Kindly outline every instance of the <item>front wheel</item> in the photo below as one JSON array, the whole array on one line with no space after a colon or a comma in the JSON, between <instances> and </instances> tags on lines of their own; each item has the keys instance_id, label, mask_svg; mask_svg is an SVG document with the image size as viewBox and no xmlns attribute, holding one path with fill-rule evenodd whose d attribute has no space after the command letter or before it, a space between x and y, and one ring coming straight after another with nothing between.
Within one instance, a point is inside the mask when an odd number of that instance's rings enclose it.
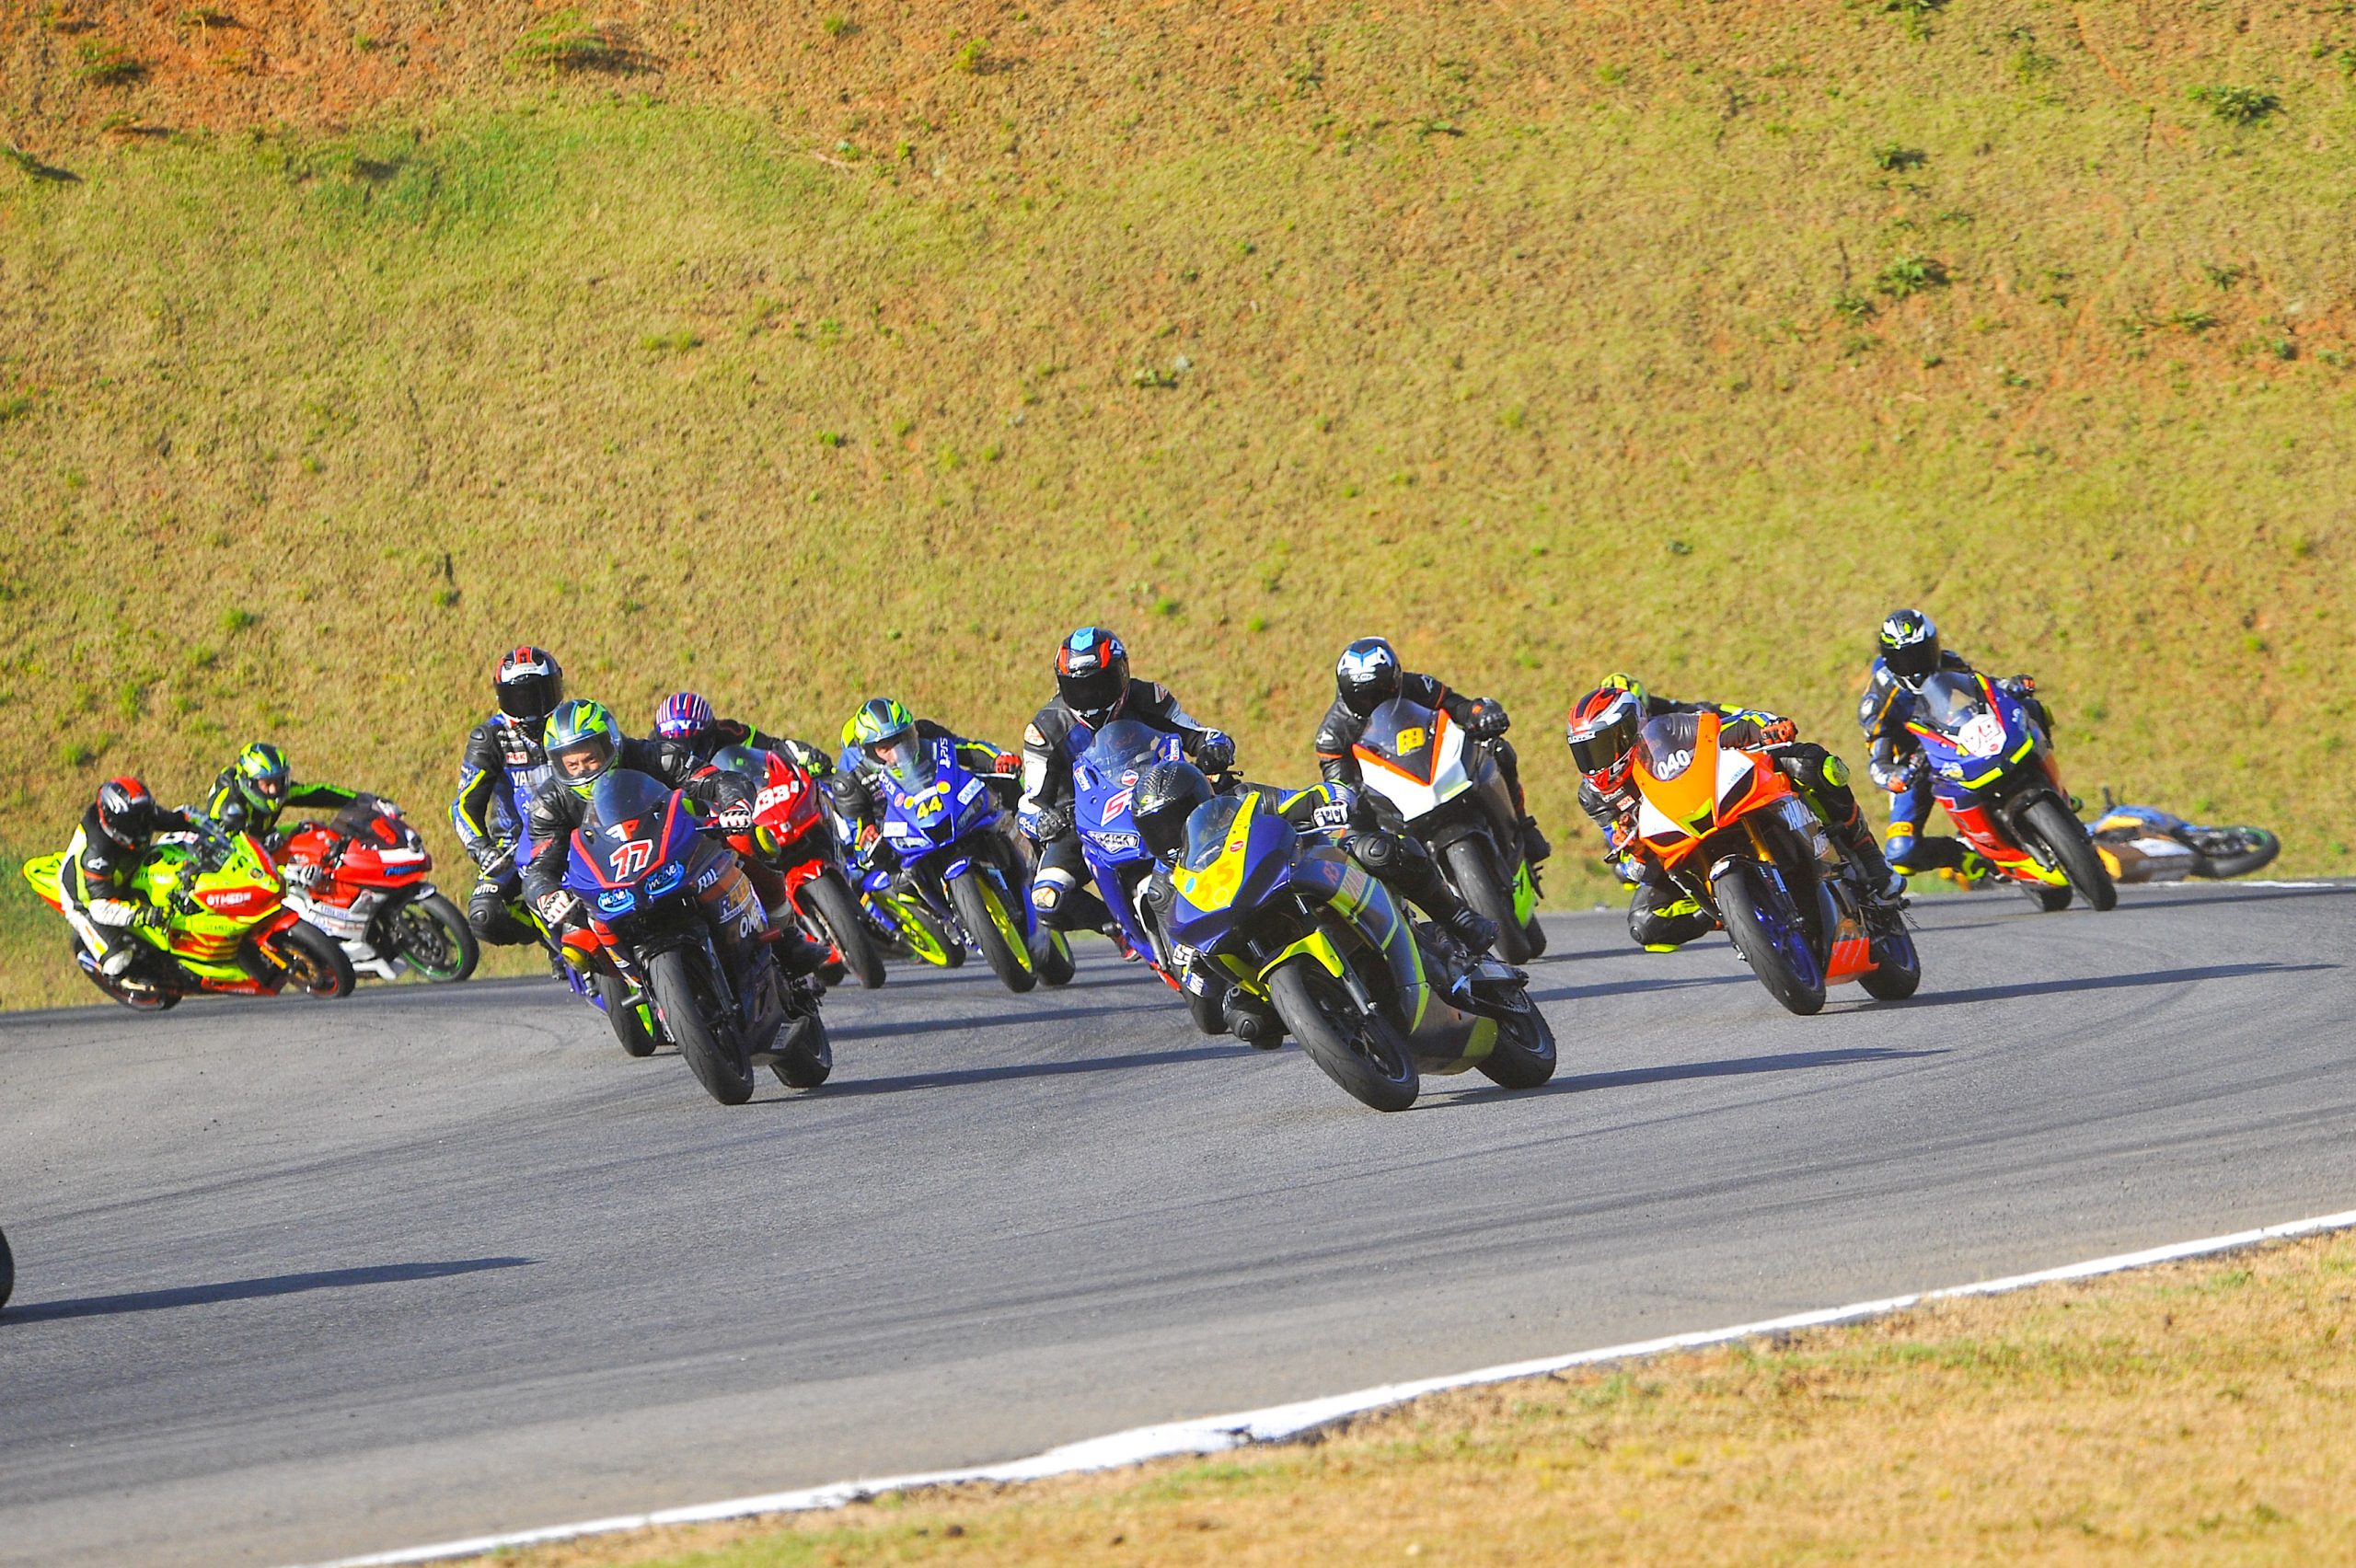
<instances>
[{"instance_id":1,"label":"front wheel","mask_svg":"<svg viewBox=\"0 0 2356 1568\"><path fill-rule=\"evenodd\" d=\"M1891 1001L1902 1000L1913 996L1921 982L1920 956L1901 915L1892 910L1887 914L1888 926L1872 938L1868 952L1872 967L1858 979L1863 989L1877 999Z\"/></svg>"},{"instance_id":2,"label":"front wheel","mask_svg":"<svg viewBox=\"0 0 2356 1568\"><path fill-rule=\"evenodd\" d=\"M2281 848L2279 837L2269 830L2254 827L2236 827L2208 836L2195 845L2200 859L2192 875L2206 879L2228 879L2246 875L2266 866L2277 857Z\"/></svg>"},{"instance_id":3,"label":"front wheel","mask_svg":"<svg viewBox=\"0 0 2356 1568\"><path fill-rule=\"evenodd\" d=\"M1407 1110L1418 1097L1421 1081L1404 1039L1386 1017L1360 1012L1346 989L1315 961L1297 958L1279 966L1269 976L1270 997L1283 1022L1319 1067L1350 1095L1377 1111L1391 1113Z\"/></svg>"},{"instance_id":4,"label":"front wheel","mask_svg":"<svg viewBox=\"0 0 2356 1568\"><path fill-rule=\"evenodd\" d=\"M828 940L841 956L846 970L865 989L880 988L885 980L884 965L871 940L849 887L830 869L803 884L798 898L823 931L822 940Z\"/></svg>"},{"instance_id":5,"label":"front wheel","mask_svg":"<svg viewBox=\"0 0 2356 1568\"><path fill-rule=\"evenodd\" d=\"M947 887L958 917L993 972L1011 991L1020 994L1033 989L1039 978L1031 964L1028 947L1020 927L1007 912L993 885L979 870L971 870L951 880Z\"/></svg>"},{"instance_id":6,"label":"front wheel","mask_svg":"<svg viewBox=\"0 0 2356 1568\"><path fill-rule=\"evenodd\" d=\"M827 1081L833 1064L830 1038L819 1012L814 1010L789 1020L784 1026L788 1037L786 1044L778 1051L771 1069L786 1087L800 1090L814 1089Z\"/></svg>"},{"instance_id":7,"label":"front wheel","mask_svg":"<svg viewBox=\"0 0 2356 1568\"><path fill-rule=\"evenodd\" d=\"M294 988L317 998L332 999L349 996L357 981L350 961L339 941L300 918L267 940L272 953L287 969L283 988Z\"/></svg>"},{"instance_id":8,"label":"front wheel","mask_svg":"<svg viewBox=\"0 0 2356 1568\"><path fill-rule=\"evenodd\" d=\"M599 973L593 979L601 1006L622 1049L632 1058L643 1058L653 1055L658 1044L651 1008L642 996L632 1000L632 988L618 976Z\"/></svg>"},{"instance_id":9,"label":"front wheel","mask_svg":"<svg viewBox=\"0 0 2356 1568\"><path fill-rule=\"evenodd\" d=\"M2083 823L2069 813L2059 800L2045 794L2031 801L2023 814L2022 828L2043 846L2078 895L2100 913L2116 908L2117 890Z\"/></svg>"},{"instance_id":10,"label":"front wheel","mask_svg":"<svg viewBox=\"0 0 2356 1568\"><path fill-rule=\"evenodd\" d=\"M1752 860L1732 859L1715 880L1713 887L1727 933L1753 972L1776 1000L1796 1015L1807 1016L1819 1012L1826 997L1822 975L1804 928L1784 899L1775 896L1764 870Z\"/></svg>"},{"instance_id":11,"label":"front wheel","mask_svg":"<svg viewBox=\"0 0 2356 1568\"><path fill-rule=\"evenodd\" d=\"M2066 909L2073 901L2073 895L2070 887L2031 882L2019 884L2026 896L2044 913L2057 913Z\"/></svg>"},{"instance_id":12,"label":"front wheel","mask_svg":"<svg viewBox=\"0 0 2356 1568\"><path fill-rule=\"evenodd\" d=\"M469 979L479 960L479 941L464 914L439 891L404 904L393 916L389 939L394 953L431 982L452 983Z\"/></svg>"},{"instance_id":13,"label":"front wheel","mask_svg":"<svg viewBox=\"0 0 2356 1568\"><path fill-rule=\"evenodd\" d=\"M1527 933L1516 914L1510 890L1498 876L1487 844L1475 836L1449 842L1442 853L1449 879L1468 905L1495 923L1499 930L1495 950L1507 963L1520 964L1535 956Z\"/></svg>"},{"instance_id":14,"label":"front wheel","mask_svg":"<svg viewBox=\"0 0 2356 1568\"><path fill-rule=\"evenodd\" d=\"M1031 947L1033 963L1041 983L1050 987L1059 987L1068 985L1076 975L1076 962L1071 951L1068 935L1060 929L1040 924L1037 938Z\"/></svg>"},{"instance_id":15,"label":"front wheel","mask_svg":"<svg viewBox=\"0 0 2356 1568\"><path fill-rule=\"evenodd\" d=\"M1491 1053L1475 1063L1479 1070L1501 1087L1517 1090L1536 1089L1552 1079L1559 1062L1552 1026L1524 991L1518 997L1519 1007L1505 1017L1497 1019L1498 1034Z\"/></svg>"},{"instance_id":16,"label":"front wheel","mask_svg":"<svg viewBox=\"0 0 2356 1568\"><path fill-rule=\"evenodd\" d=\"M712 1015L719 1010L718 998L710 997L695 957L686 949L659 953L648 966L649 986L666 1033L676 1042L696 1078L717 1101L728 1105L742 1104L751 1098L755 1085L753 1071L732 1020L716 1026Z\"/></svg>"}]
</instances>

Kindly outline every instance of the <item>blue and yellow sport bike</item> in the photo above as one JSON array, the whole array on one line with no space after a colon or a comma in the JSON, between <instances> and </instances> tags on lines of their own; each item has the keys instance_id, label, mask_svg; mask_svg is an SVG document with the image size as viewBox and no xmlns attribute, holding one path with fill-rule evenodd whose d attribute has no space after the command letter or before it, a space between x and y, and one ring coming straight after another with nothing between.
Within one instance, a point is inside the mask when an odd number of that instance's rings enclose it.
<instances>
[{"instance_id":1,"label":"blue and yellow sport bike","mask_svg":"<svg viewBox=\"0 0 2356 1568\"><path fill-rule=\"evenodd\" d=\"M1299 831L1279 813L1266 791L1211 799L1193 813L1179 864L1172 870L1169 931L1192 987L1207 982L1201 966L1271 1006L1318 1066L1351 1095L1379 1111L1403 1111L1418 1098L1421 1073L1453 1074L1473 1066L1505 1088L1535 1088L1553 1076L1557 1055L1552 1029L1528 995L1524 973L1490 957L1461 963L1445 941L1419 931L1387 889L1343 850L1334 833Z\"/></svg>"},{"instance_id":2,"label":"blue and yellow sport bike","mask_svg":"<svg viewBox=\"0 0 2356 1568\"><path fill-rule=\"evenodd\" d=\"M902 863L897 886L912 891L934 915L961 931L1008 988L1021 994L1043 980L1051 986L1069 983L1075 968L1064 934L1039 926L1030 899L1029 870L1019 849L999 825L1004 810L986 779L960 764L954 742L945 738L903 745L881 776L883 836Z\"/></svg>"}]
</instances>

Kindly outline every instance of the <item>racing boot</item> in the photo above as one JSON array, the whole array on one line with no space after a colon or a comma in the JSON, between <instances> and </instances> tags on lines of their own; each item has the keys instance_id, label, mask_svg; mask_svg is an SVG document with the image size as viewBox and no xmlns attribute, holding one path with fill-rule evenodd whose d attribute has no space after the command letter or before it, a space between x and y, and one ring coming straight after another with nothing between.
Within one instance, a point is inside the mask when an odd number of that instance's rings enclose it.
<instances>
[{"instance_id":1,"label":"racing boot","mask_svg":"<svg viewBox=\"0 0 2356 1568\"><path fill-rule=\"evenodd\" d=\"M1236 1038L1257 1050L1273 1050L1281 1045L1284 1036L1282 1023L1267 1005L1234 987L1230 988L1223 1003L1223 1010L1229 1032Z\"/></svg>"},{"instance_id":2,"label":"racing boot","mask_svg":"<svg viewBox=\"0 0 2356 1568\"><path fill-rule=\"evenodd\" d=\"M772 916L768 928L758 940L772 946L783 972L790 977L803 978L818 975L835 957L831 945L815 940L803 928L798 920L790 918L780 923Z\"/></svg>"},{"instance_id":3,"label":"racing boot","mask_svg":"<svg viewBox=\"0 0 2356 1568\"><path fill-rule=\"evenodd\" d=\"M1448 883L1427 850L1415 838L1378 828L1353 834L1345 843L1345 851L1377 879L1429 914L1454 940L1465 947L1468 961L1489 950L1499 934L1495 923L1470 907Z\"/></svg>"},{"instance_id":4,"label":"racing boot","mask_svg":"<svg viewBox=\"0 0 2356 1568\"><path fill-rule=\"evenodd\" d=\"M1893 869L1858 812L1853 811L1846 822L1827 824L1827 832L1842 854L1855 866L1867 885L1885 900L1901 899L1907 890L1906 879Z\"/></svg>"},{"instance_id":5,"label":"racing boot","mask_svg":"<svg viewBox=\"0 0 2356 1568\"><path fill-rule=\"evenodd\" d=\"M1534 868L1551 856L1552 847L1541 830L1534 816L1523 815L1519 824L1519 837L1523 859Z\"/></svg>"},{"instance_id":6,"label":"racing boot","mask_svg":"<svg viewBox=\"0 0 2356 1568\"><path fill-rule=\"evenodd\" d=\"M765 905L765 913L772 931L799 930L822 951L817 969L812 971L825 986L831 988L842 983L847 972L839 954L832 945L809 936L802 922L799 912L789 898L780 896L778 902ZM794 972L789 963L788 974Z\"/></svg>"}]
</instances>

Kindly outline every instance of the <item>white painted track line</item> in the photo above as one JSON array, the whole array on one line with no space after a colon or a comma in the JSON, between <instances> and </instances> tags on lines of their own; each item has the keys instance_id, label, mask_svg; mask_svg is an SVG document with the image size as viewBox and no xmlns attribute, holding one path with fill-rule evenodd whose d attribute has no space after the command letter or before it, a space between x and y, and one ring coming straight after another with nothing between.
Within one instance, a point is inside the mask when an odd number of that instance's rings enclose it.
<instances>
[{"instance_id":1,"label":"white painted track line","mask_svg":"<svg viewBox=\"0 0 2356 1568\"><path fill-rule=\"evenodd\" d=\"M1440 1391L1533 1377L1574 1367L1713 1345L1764 1334L1863 1320L1939 1299L1993 1295L2223 1252L2271 1241L2356 1228L2356 1209L1975 1283L1805 1311L1774 1319L1562 1355L1231 1414L1138 1428L1073 1444L1024 1458L977 1468L837 1482L812 1488L535 1528L340 1559L316 1568L380 1568L444 1561L601 1534L842 1506L888 1493L981 1482L1016 1482L1108 1470L1163 1458L1206 1455L1251 1444L1290 1439L1350 1417Z\"/></svg>"}]
</instances>

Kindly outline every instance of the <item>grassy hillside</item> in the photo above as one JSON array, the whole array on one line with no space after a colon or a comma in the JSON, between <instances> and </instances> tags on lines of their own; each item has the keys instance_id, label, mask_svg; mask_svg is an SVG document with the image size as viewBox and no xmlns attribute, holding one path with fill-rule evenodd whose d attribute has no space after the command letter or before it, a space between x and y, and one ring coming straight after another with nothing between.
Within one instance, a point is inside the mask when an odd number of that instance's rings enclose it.
<instances>
[{"instance_id":1,"label":"grassy hillside","mask_svg":"<svg viewBox=\"0 0 2356 1568\"><path fill-rule=\"evenodd\" d=\"M1669 690L1774 705L1843 745L1874 622L1896 602L1923 603L1975 658L2038 673L2059 713L2071 779L2282 829L2289 870L2349 870L2349 606L2356 602L2355 20L2295 6L1980 3L1359 7L1335 17L1192 6L688 6L590 14L387 0L300 9L1 6L0 405L0 847L48 848L100 777L127 768L186 796L246 738L276 736L308 774L368 784L435 815L500 648L537 640L632 721L690 680L730 710L822 737L874 691L1007 741L1044 694L1054 640L1077 621L1106 619L1197 714L1237 730L1253 772L1299 778L1339 642L1381 628L1415 661L1512 705L1540 812L1566 840L1571 780L1556 738L1564 702L1613 664ZM74 997L50 931L0 895L0 1003ZM1555 893L1597 892L1565 859Z\"/></svg>"}]
</instances>

